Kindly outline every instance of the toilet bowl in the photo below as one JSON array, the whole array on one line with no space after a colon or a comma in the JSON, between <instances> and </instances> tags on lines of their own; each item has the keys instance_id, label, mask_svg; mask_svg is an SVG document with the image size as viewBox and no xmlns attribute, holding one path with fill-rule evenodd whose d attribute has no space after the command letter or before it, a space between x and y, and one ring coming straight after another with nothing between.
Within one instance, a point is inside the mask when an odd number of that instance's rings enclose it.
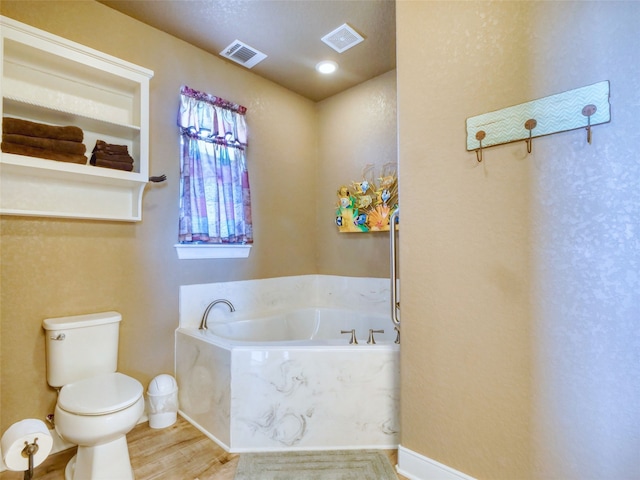
<instances>
[{"instance_id":1,"label":"toilet bowl","mask_svg":"<svg viewBox=\"0 0 640 480\"><path fill-rule=\"evenodd\" d=\"M77 455L68 463L65 473L65 480L133 480L133 476L126 439L126 434L131 431L141 417L144 411L143 386L136 380L120 373L114 372L91 377L66 385L60 390L55 411L56 430L63 439L78 445Z\"/></svg>"},{"instance_id":2,"label":"toilet bowl","mask_svg":"<svg viewBox=\"0 0 640 480\"><path fill-rule=\"evenodd\" d=\"M66 480L133 480L133 474L125 435L131 431L144 412L143 387L137 380L117 372L119 326L123 316L116 311L105 312L47 319L43 320L47 355L47 384L59 390L55 414L56 429L60 436L67 441L78 445L77 455L68 463L65 473Z\"/></svg>"}]
</instances>

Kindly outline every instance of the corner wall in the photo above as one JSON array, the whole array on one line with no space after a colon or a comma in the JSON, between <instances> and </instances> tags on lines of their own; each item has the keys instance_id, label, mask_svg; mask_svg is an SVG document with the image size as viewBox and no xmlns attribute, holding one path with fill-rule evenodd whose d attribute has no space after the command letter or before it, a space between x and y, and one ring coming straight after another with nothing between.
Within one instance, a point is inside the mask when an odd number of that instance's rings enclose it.
<instances>
[{"instance_id":1,"label":"corner wall","mask_svg":"<svg viewBox=\"0 0 640 480\"><path fill-rule=\"evenodd\" d=\"M316 104L319 116L318 141L317 209L315 215L317 227L317 255L318 273L331 275L389 277L390 273L389 256L389 232L340 233L335 224L335 213L338 201L337 190L343 185L351 185L351 181L363 181L362 172L368 164L374 165L375 177L381 176L383 166L388 163L397 164L397 110L396 71L393 70Z\"/></svg>"},{"instance_id":2,"label":"corner wall","mask_svg":"<svg viewBox=\"0 0 640 480\"><path fill-rule=\"evenodd\" d=\"M403 447L478 479L631 479L640 476L640 409L640 331L637 320L640 309L640 227L640 165L636 151L640 136L633 119L640 103L640 51L637 47L640 4L633 2L423 2L397 1L399 142L402 203L401 269L402 275L401 426ZM584 129L535 139L529 156L524 142L486 149L482 165L466 147L466 118L601 81L611 81L612 122L594 128L593 145L587 145Z\"/></svg>"}]
</instances>

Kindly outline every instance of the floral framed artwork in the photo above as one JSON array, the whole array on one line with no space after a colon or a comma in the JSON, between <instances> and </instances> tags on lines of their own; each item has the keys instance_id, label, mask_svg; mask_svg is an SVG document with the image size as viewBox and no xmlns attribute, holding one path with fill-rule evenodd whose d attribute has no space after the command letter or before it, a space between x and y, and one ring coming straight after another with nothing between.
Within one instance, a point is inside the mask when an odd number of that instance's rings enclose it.
<instances>
[{"instance_id":1,"label":"floral framed artwork","mask_svg":"<svg viewBox=\"0 0 640 480\"><path fill-rule=\"evenodd\" d=\"M362 180L352 182L348 185L342 185L337 191L338 198L335 221L339 232L357 232L390 231L389 220L391 215L398 207L398 185L395 164L388 164L383 167L380 177L374 178L372 165L367 165L363 171Z\"/></svg>"}]
</instances>

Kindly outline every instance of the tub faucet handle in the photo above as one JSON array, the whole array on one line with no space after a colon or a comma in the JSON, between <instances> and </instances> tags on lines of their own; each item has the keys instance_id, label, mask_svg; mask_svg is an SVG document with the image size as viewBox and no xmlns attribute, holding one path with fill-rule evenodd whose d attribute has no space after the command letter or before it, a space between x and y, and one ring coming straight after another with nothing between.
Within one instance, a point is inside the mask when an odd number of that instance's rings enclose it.
<instances>
[{"instance_id":1,"label":"tub faucet handle","mask_svg":"<svg viewBox=\"0 0 640 480\"><path fill-rule=\"evenodd\" d=\"M369 329L369 335L368 339L367 344L376 344L374 337L374 333L384 333L384 330L379 330Z\"/></svg>"},{"instance_id":2,"label":"tub faucet handle","mask_svg":"<svg viewBox=\"0 0 640 480\"><path fill-rule=\"evenodd\" d=\"M341 330L341 334L351 334L351 338L350 339L349 344L358 344L356 337L355 329L350 329L352 330Z\"/></svg>"}]
</instances>

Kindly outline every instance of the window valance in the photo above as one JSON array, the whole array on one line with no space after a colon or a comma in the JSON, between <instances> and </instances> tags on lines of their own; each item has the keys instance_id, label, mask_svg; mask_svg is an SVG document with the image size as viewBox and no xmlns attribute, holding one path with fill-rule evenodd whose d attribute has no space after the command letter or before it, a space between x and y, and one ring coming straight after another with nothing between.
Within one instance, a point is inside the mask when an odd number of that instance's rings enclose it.
<instances>
[{"instance_id":1,"label":"window valance","mask_svg":"<svg viewBox=\"0 0 640 480\"><path fill-rule=\"evenodd\" d=\"M215 143L241 148L245 148L247 144L247 129L245 117L246 107L228 101L218 97L183 86L181 90L178 124L183 135Z\"/></svg>"}]
</instances>

